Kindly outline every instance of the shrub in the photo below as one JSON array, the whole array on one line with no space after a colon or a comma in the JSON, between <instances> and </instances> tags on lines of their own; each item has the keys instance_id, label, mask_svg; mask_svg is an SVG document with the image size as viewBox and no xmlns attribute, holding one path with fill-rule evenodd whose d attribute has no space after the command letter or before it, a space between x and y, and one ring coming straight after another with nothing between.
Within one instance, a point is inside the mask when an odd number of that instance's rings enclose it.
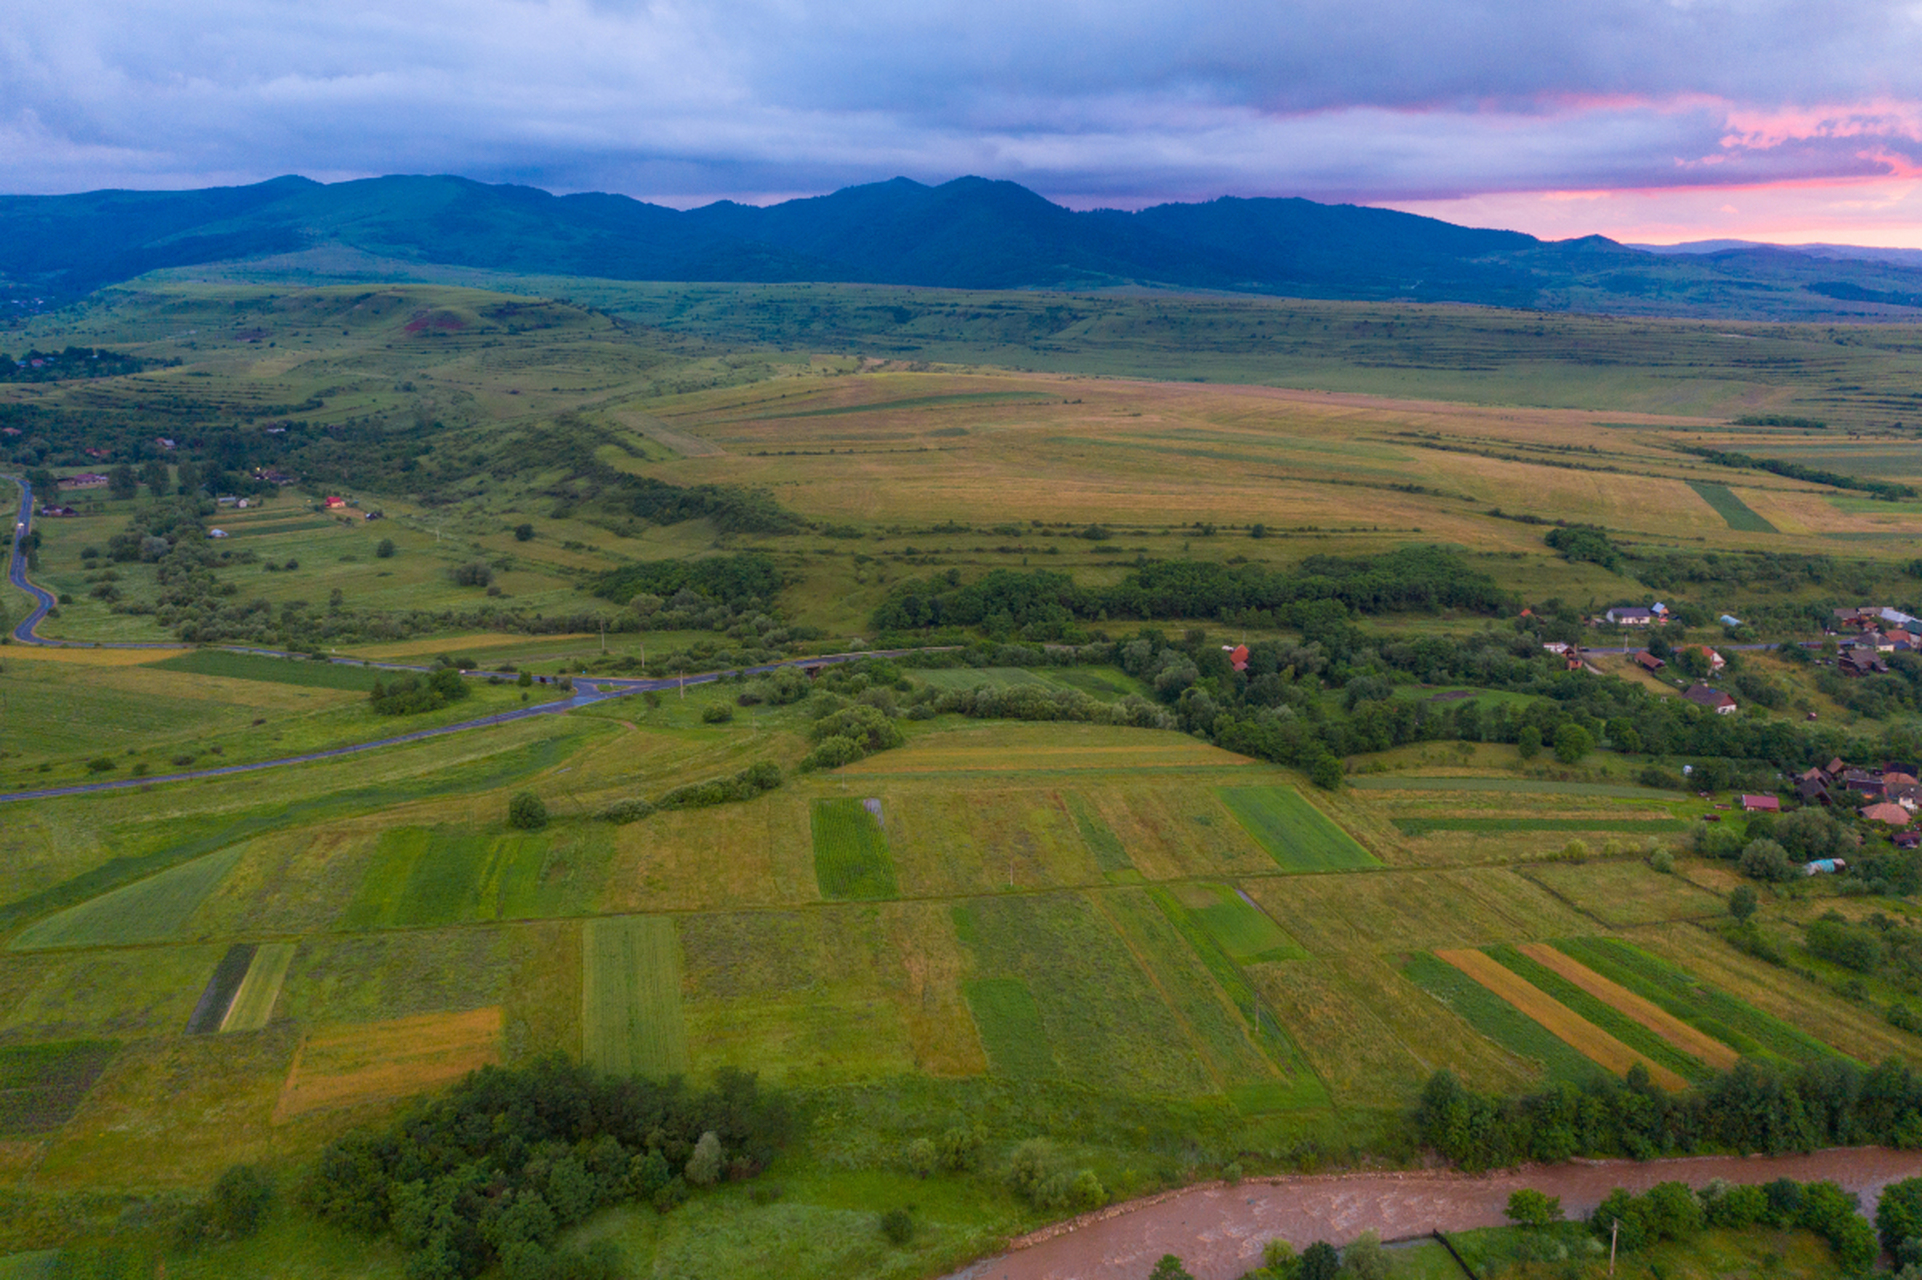
<instances>
[{"instance_id":1,"label":"shrub","mask_svg":"<svg viewBox=\"0 0 1922 1280\"><path fill-rule=\"evenodd\" d=\"M472 562L450 569L450 578L456 585L485 587L491 584L494 576L491 567L481 562Z\"/></svg>"},{"instance_id":2,"label":"shrub","mask_svg":"<svg viewBox=\"0 0 1922 1280\"><path fill-rule=\"evenodd\" d=\"M1877 1207L1875 1220L1882 1247L1892 1254L1897 1254L1907 1240L1922 1238L1922 1178L1909 1178L1889 1185L1883 1190Z\"/></svg>"},{"instance_id":3,"label":"shrub","mask_svg":"<svg viewBox=\"0 0 1922 1280\"><path fill-rule=\"evenodd\" d=\"M1648 855L1648 865L1659 873L1664 874L1672 874L1675 865L1673 856L1666 848L1658 848Z\"/></svg>"},{"instance_id":4,"label":"shrub","mask_svg":"<svg viewBox=\"0 0 1922 1280\"><path fill-rule=\"evenodd\" d=\"M733 708L723 703L710 705L703 709L701 718L704 723L715 724L731 722L734 717Z\"/></svg>"},{"instance_id":5,"label":"shrub","mask_svg":"<svg viewBox=\"0 0 1922 1280\"><path fill-rule=\"evenodd\" d=\"M1523 761L1532 759L1540 752L1542 745L1542 736L1539 728L1533 725L1528 725L1523 727L1517 737L1516 743L1518 754Z\"/></svg>"},{"instance_id":6,"label":"shrub","mask_svg":"<svg viewBox=\"0 0 1922 1280\"><path fill-rule=\"evenodd\" d=\"M598 815L602 820L617 824L623 825L646 818L654 811L654 804L643 798L636 797L615 801L603 808Z\"/></svg>"},{"instance_id":7,"label":"shrub","mask_svg":"<svg viewBox=\"0 0 1922 1280\"><path fill-rule=\"evenodd\" d=\"M985 1145L984 1135L977 1129L966 1126L958 1126L945 1131L936 1142L937 1155L942 1168L954 1172L964 1172L977 1168Z\"/></svg>"},{"instance_id":8,"label":"shrub","mask_svg":"<svg viewBox=\"0 0 1922 1280\"><path fill-rule=\"evenodd\" d=\"M688 1183L695 1186L711 1186L718 1180L721 1172L723 1151L719 1137L714 1131L710 1130L702 1134L689 1158L684 1171Z\"/></svg>"},{"instance_id":9,"label":"shrub","mask_svg":"<svg viewBox=\"0 0 1922 1280\"><path fill-rule=\"evenodd\" d=\"M1509 1220L1523 1226L1542 1227L1561 1220L1563 1215L1559 1197L1551 1197L1530 1187L1514 1191L1508 1199L1505 1213Z\"/></svg>"},{"instance_id":10,"label":"shrub","mask_svg":"<svg viewBox=\"0 0 1922 1280\"><path fill-rule=\"evenodd\" d=\"M1758 899L1753 887L1746 885L1739 885L1730 895L1728 907L1730 915L1739 923L1746 923L1756 912L1758 905Z\"/></svg>"},{"instance_id":11,"label":"shrub","mask_svg":"<svg viewBox=\"0 0 1922 1280\"><path fill-rule=\"evenodd\" d=\"M1390 1273L1390 1261L1377 1235L1373 1230L1365 1232L1343 1250L1341 1276L1353 1276L1355 1280L1387 1280Z\"/></svg>"},{"instance_id":12,"label":"shrub","mask_svg":"<svg viewBox=\"0 0 1922 1280\"><path fill-rule=\"evenodd\" d=\"M1172 1254L1164 1254L1157 1262L1149 1274L1148 1280L1194 1280L1193 1275L1186 1268L1181 1258Z\"/></svg>"},{"instance_id":13,"label":"shrub","mask_svg":"<svg viewBox=\"0 0 1922 1280\"><path fill-rule=\"evenodd\" d=\"M396 551L396 545L391 539L383 538L377 545L375 549L375 557L383 559L393 557Z\"/></svg>"},{"instance_id":14,"label":"shrub","mask_svg":"<svg viewBox=\"0 0 1922 1280\"><path fill-rule=\"evenodd\" d=\"M537 830L545 827L549 820L547 808L539 796L532 792L524 791L516 794L510 800L507 818L509 826L523 830Z\"/></svg>"},{"instance_id":15,"label":"shrub","mask_svg":"<svg viewBox=\"0 0 1922 1280\"><path fill-rule=\"evenodd\" d=\"M916 1176L924 1179L928 1177L937 1169L939 1162L935 1144L927 1138L917 1138L907 1144L904 1153L904 1160L910 1172Z\"/></svg>"},{"instance_id":16,"label":"shrub","mask_svg":"<svg viewBox=\"0 0 1922 1280\"><path fill-rule=\"evenodd\" d=\"M1557 729L1554 739L1554 751L1557 759L1566 764L1575 764L1593 749L1593 739L1586 729L1572 722L1566 722Z\"/></svg>"},{"instance_id":17,"label":"shrub","mask_svg":"<svg viewBox=\"0 0 1922 1280\"><path fill-rule=\"evenodd\" d=\"M1743 849L1737 866L1741 873L1753 878L1774 882L1787 881L1795 875L1797 869L1781 845L1770 839L1763 838L1752 841Z\"/></svg>"},{"instance_id":18,"label":"shrub","mask_svg":"<svg viewBox=\"0 0 1922 1280\"><path fill-rule=\"evenodd\" d=\"M427 676L411 674L400 677L391 684L384 684L377 678L369 694L372 709L378 714L416 714L439 709L453 702L465 699L472 692L455 667L444 666Z\"/></svg>"},{"instance_id":19,"label":"shrub","mask_svg":"<svg viewBox=\"0 0 1922 1280\"><path fill-rule=\"evenodd\" d=\"M915 1230L914 1222L910 1212L903 1208L895 1208L881 1214L879 1222L881 1233L891 1243L897 1246L905 1246L912 1240Z\"/></svg>"},{"instance_id":20,"label":"shrub","mask_svg":"<svg viewBox=\"0 0 1922 1280\"><path fill-rule=\"evenodd\" d=\"M88 761L86 765L87 770L92 773L102 773L113 770L116 766L115 762L110 758L105 756L100 756Z\"/></svg>"},{"instance_id":21,"label":"shrub","mask_svg":"<svg viewBox=\"0 0 1922 1280\"><path fill-rule=\"evenodd\" d=\"M1297 1273L1298 1280L1335 1280L1340 1270L1339 1256L1332 1245L1324 1241L1315 1241L1302 1252Z\"/></svg>"},{"instance_id":22,"label":"shrub","mask_svg":"<svg viewBox=\"0 0 1922 1280\"><path fill-rule=\"evenodd\" d=\"M1805 938L1808 948L1813 954L1859 972L1870 973L1880 969L1887 957L1887 948L1877 931L1867 926L1850 924L1838 918L1825 918L1810 923L1805 930Z\"/></svg>"},{"instance_id":23,"label":"shrub","mask_svg":"<svg viewBox=\"0 0 1922 1280\"><path fill-rule=\"evenodd\" d=\"M1750 1184L1717 1187L1714 1183L1704 1196L1706 1221L1712 1226L1736 1229L1747 1229L1761 1222L1768 1212L1768 1201L1762 1187Z\"/></svg>"},{"instance_id":24,"label":"shrub","mask_svg":"<svg viewBox=\"0 0 1922 1280\"><path fill-rule=\"evenodd\" d=\"M523 542L531 541L535 535L534 527L529 523L523 523L516 526L513 531L516 541Z\"/></svg>"}]
</instances>

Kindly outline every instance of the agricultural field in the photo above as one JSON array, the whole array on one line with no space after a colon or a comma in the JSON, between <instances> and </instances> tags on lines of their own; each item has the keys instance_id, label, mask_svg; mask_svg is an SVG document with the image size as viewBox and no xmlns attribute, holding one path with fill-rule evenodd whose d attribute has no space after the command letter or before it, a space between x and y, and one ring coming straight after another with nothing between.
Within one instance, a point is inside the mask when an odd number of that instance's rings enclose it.
<instances>
[{"instance_id":1,"label":"agricultural field","mask_svg":"<svg viewBox=\"0 0 1922 1280\"><path fill-rule=\"evenodd\" d=\"M1172 336L1167 301L1079 299L1080 327L1037 346L994 327L1039 314L1027 296L978 298L982 319L931 295L821 288L818 330L783 327L796 292L741 289L664 290L583 282L566 305L498 276L454 283L310 288L156 279L31 324L35 340L103 343L181 364L82 387L0 388L0 412L75 435L31 460L68 475L87 431L217 421L298 480L209 511L207 640L172 614L159 549L123 539L158 500L70 491L78 515L38 520L34 578L65 599L42 631L75 647L0 646L0 794L118 781L120 789L0 801L0 1200L0 1272L125 1234L123 1207L204 1190L231 1163L257 1160L290 1187L327 1144L479 1069L560 1055L606 1072L710 1083L739 1068L784 1093L800 1122L761 1180L706 1189L678 1209L610 1208L569 1238L613 1241L633 1273L720 1279L781 1265L796 1278L938 1276L1068 1212L1011 1192L998 1174L1017 1143L1040 1137L1115 1199L1216 1176L1409 1158L1409 1106L1435 1070L1503 1095L1639 1069L1677 1090L1752 1056L1778 1064L1922 1057L1922 1039L1883 1016L1895 987L1848 999L1839 972L1769 965L1723 938L1735 866L1688 853L1689 826L1724 802L1641 782L1654 757L1612 749L1525 758L1511 732L1344 746L1333 779L1213 744L1202 683L1128 651L1183 652L1225 690L1235 645L1260 647L1263 732L1391 717L1524 716L1562 673L1503 684L1501 664L1542 652L1521 619L1451 605L1342 615L1382 647L1486 640L1479 667L1358 666L1374 687L1320 685L1340 632L1276 616L1003 618L882 635L875 609L893 598L1047 569L1038 591L1113 587L1166 560L1305 579L1308 556L1371 558L1433 543L1522 601L1587 610L1649 594L1634 572L1551 552L1545 523L1597 523L1628 557L1822 557L1830 576L1684 573L1663 595L1715 611L1810 607L1837 592L1911 606L1922 505L1703 458L1701 444L1863 476L1903 450L1874 398L1914 373L1905 329L1847 346L1771 325L1739 362L1698 325L1556 317L1536 323L1443 308L1196 299ZM166 1274L401 1275L398 1251L313 1222L285 1200L258 1239L165 1256ZM1799 883L1762 893L1762 927L1785 937L1830 906L1908 916L1913 904ZM469 668L470 698L421 714L376 715L373 686L436 663ZM1854 723L1809 669L1755 653L1752 667L1794 690L1769 722ZM873 713L893 727L851 764L802 770L828 715ZM327 751L540 707L549 713L241 774L169 781L169 775ZM907 1153L966 1124L981 1128L980 1168L918 1176ZM1813 411L1800 372L1820 366L1834 429L1793 433L1729 422L1736 414ZM723 608L685 583L748 564L756 586ZM803 679L677 680L787 658L817 666ZM841 670L815 658L900 645L947 652ZM656 682L564 706L557 678ZM915 1243L888 1245L875 1215L913 1204ZM924 307L913 342L861 297ZM235 304L257 311L276 346L235 334ZM779 766L778 787L736 786L759 764ZM545 817L509 823L524 791ZM1252 327L1294 335L1280 355ZM1613 364L1574 354L1605 339Z\"/></svg>"}]
</instances>

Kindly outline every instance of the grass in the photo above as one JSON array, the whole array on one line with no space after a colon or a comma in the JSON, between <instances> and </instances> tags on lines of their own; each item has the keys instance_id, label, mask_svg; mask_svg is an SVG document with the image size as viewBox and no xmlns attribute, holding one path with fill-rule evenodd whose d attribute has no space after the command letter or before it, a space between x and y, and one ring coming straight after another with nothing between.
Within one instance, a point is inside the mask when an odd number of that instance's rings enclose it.
<instances>
[{"instance_id":1,"label":"grass","mask_svg":"<svg viewBox=\"0 0 1922 1280\"><path fill-rule=\"evenodd\" d=\"M1555 967L1536 959L1542 949L1537 943L1527 953L1507 944L1484 948L1484 953L1529 984L1606 1034L1651 1061L1692 1082L1710 1075L1699 1033L1685 1038L1696 1054L1684 1049L1669 1035L1660 1034L1640 1018L1628 1015L1618 1004L1594 994L1588 986L1578 985ZM1718 1070L1733 1066L1734 1056L1717 1043L1713 1063ZM1677 1023L1685 1033L1693 1030ZM1664 1030L1673 1032L1674 1028L1664 1024Z\"/></svg>"},{"instance_id":2,"label":"grass","mask_svg":"<svg viewBox=\"0 0 1922 1280\"><path fill-rule=\"evenodd\" d=\"M301 1043L274 1108L274 1123L281 1124L307 1113L381 1099L398 1098L448 1084L480 1066L499 1061L501 1054L502 1012L498 1006L456 1014L428 1014L373 1023L322 1028L309 1033Z\"/></svg>"},{"instance_id":3,"label":"grass","mask_svg":"<svg viewBox=\"0 0 1922 1280\"><path fill-rule=\"evenodd\" d=\"M61 947L82 947L164 941L180 936L203 901L239 861L243 847L235 845L141 880L32 924L15 936L8 949L19 951Z\"/></svg>"},{"instance_id":4,"label":"grass","mask_svg":"<svg viewBox=\"0 0 1922 1280\"><path fill-rule=\"evenodd\" d=\"M201 649L151 664L154 670L176 671L199 675L270 683L345 690L369 691L376 682L391 680L396 675L363 667L300 659L281 658L213 649Z\"/></svg>"},{"instance_id":5,"label":"grass","mask_svg":"<svg viewBox=\"0 0 1922 1280\"><path fill-rule=\"evenodd\" d=\"M868 900L892 898L899 895L894 866L881 825L858 799L822 799L812 803L811 818L815 873L822 897L833 900Z\"/></svg>"},{"instance_id":6,"label":"grass","mask_svg":"<svg viewBox=\"0 0 1922 1280\"><path fill-rule=\"evenodd\" d=\"M1431 831L1462 832L1587 832L1598 831L1639 834L1669 833L1685 830L1687 824L1678 818L1612 818L1599 816L1594 818L1519 818L1419 817L1397 817L1392 820L1397 829L1407 836L1419 836Z\"/></svg>"},{"instance_id":7,"label":"grass","mask_svg":"<svg viewBox=\"0 0 1922 1280\"><path fill-rule=\"evenodd\" d=\"M1679 1074L1651 1060L1594 1025L1480 950L1459 949L1435 953L1437 958L1451 964L1540 1024L1548 1031L1616 1076L1626 1075L1636 1064L1645 1067L1656 1083L1668 1089L1682 1089L1686 1082Z\"/></svg>"},{"instance_id":8,"label":"grass","mask_svg":"<svg viewBox=\"0 0 1922 1280\"><path fill-rule=\"evenodd\" d=\"M1100 870L1111 878L1136 871L1134 865L1122 843L1084 796L1070 792L1064 799L1078 831Z\"/></svg>"},{"instance_id":9,"label":"grass","mask_svg":"<svg viewBox=\"0 0 1922 1280\"><path fill-rule=\"evenodd\" d=\"M1290 787L1267 786L1218 788L1217 795L1240 823L1285 870L1292 872L1338 871L1381 866L1379 860Z\"/></svg>"},{"instance_id":10,"label":"grass","mask_svg":"<svg viewBox=\"0 0 1922 1280\"><path fill-rule=\"evenodd\" d=\"M40 1135L58 1129L73 1115L90 1089L121 1048L112 1041L75 1041L0 1047L0 1136Z\"/></svg>"},{"instance_id":11,"label":"grass","mask_svg":"<svg viewBox=\"0 0 1922 1280\"><path fill-rule=\"evenodd\" d=\"M1411 957L1402 968L1403 974L1483 1036L1517 1057L1535 1062L1550 1080L1577 1083L1595 1078L1601 1067L1505 1000L1453 966L1425 952Z\"/></svg>"},{"instance_id":12,"label":"grass","mask_svg":"<svg viewBox=\"0 0 1922 1280\"><path fill-rule=\"evenodd\" d=\"M1693 979L1686 971L1624 941L1607 937L1555 939L1554 946L1593 971L1652 1001L1662 1009L1743 1055L1760 1054L1791 1062L1817 1061L1834 1056L1834 1051L1812 1037L1770 1015Z\"/></svg>"},{"instance_id":13,"label":"grass","mask_svg":"<svg viewBox=\"0 0 1922 1280\"><path fill-rule=\"evenodd\" d=\"M1238 965L1306 958L1308 953L1251 900L1230 885L1191 883L1170 887L1165 898L1175 901Z\"/></svg>"},{"instance_id":14,"label":"grass","mask_svg":"<svg viewBox=\"0 0 1922 1280\"><path fill-rule=\"evenodd\" d=\"M1481 791L1524 794L1544 794L1637 799L1674 800L1676 793L1643 787L1617 784L1572 782L1494 776L1482 777L1392 777L1371 776L1348 779L1349 785L1361 791Z\"/></svg>"},{"instance_id":15,"label":"grass","mask_svg":"<svg viewBox=\"0 0 1922 1280\"><path fill-rule=\"evenodd\" d=\"M256 947L250 964L219 1028L221 1032L261 1031L268 1025L297 948L291 943L268 943Z\"/></svg>"},{"instance_id":16,"label":"grass","mask_svg":"<svg viewBox=\"0 0 1922 1280\"><path fill-rule=\"evenodd\" d=\"M1689 486L1725 520L1730 529L1743 532L1778 533L1779 529L1746 504L1727 485L1701 481L1690 481Z\"/></svg>"},{"instance_id":17,"label":"grass","mask_svg":"<svg viewBox=\"0 0 1922 1280\"><path fill-rule=\"evenodd\" d=\"M583 976L581 1000L585 1061L609 1073L660 1075L687 1071L690 1052L681 1003L681 956L673 922L659 915L592 919L583 925Z\"/></svg>"},{"instance_id":18,"label":"grass","mask_svg":"<svg viewBox=\"0 0 1922 1280\"><path fill-rule=\"evenodd\" d=\"M1577 863L1539 863L1529 866L1524 874L1565 901L1612 928L1682 919L1704 919L1726 914L1726 905L1718 896L1695 886L1680 876L1660 874L1639 859Z\"/></svg>"},{"instance_id":19,"label":"grass","mask_svg":"<svg viewBox=\"0 0 1922 1280\"><path fill-rule=\"evenodd\" d=\"M253 961L256 949L253 944L234 944L227 951L215 968L185 1028L188 1035L212 1034L220 1030Z\"/></svg>"},{"instance_id":20,"label":"grass","mask_svg":"<svg viewBox=\"0 0 1922 1280\"><path fill-rule=\"evenodd\" d=\"M552 863L553 835L513 833L490 835L465 827L395 827L381 834L374 860L340 922L342 928L355 929L426 925L531 917L555 912L565 896L545 875Z\"/></svg>"},{"instance_id":21,"label":"grass","mask_svg":"<svg viewBox=\"0 0 1922 1280\"><path fill-rule=\"evenodd\" d=\"M1056 1065L1049 1048L1038 1005L1025 982L1017 978L989 978L966 981L962 986L991 1067L996 1073L1013 1079L1036 1080L1048 1078L1056 1073Z\"/></svg>"}]
</instances>

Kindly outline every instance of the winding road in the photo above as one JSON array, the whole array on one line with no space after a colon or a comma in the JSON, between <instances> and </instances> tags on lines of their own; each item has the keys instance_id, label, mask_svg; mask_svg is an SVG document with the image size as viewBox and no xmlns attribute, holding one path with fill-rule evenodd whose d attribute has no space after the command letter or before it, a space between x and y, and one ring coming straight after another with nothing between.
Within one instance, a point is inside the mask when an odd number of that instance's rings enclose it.
<instances>
[{"instance_id":1,"label":"winding road","mask_svg":"<svg viewBox=\"0 0 1922 1280\"><path fill-rule=\"evenodd\" d=\"M866 657L893 657L915 651L906 649L832 654L664 679L575 678L573 697L441 726L328 749L265 760L176 773L93 782L0 794L0 803L78 795L233 775L325 760L572 710L613 698L712 682L729 676L766 674L784 667L811 667L849 662ZM30 581L26 572L26 540L32 517L32 489L24 477L0 474L20 487L22 496L9 556L8 581L34 598L37 607L10 632L14 642L41 647L140 649L177 649L185 646L175 643L66 641L39 636L37 628L57 602L53 595ZM330 663L426 672L427 667L331 658ZM298 656L282 651L255 647L221 646L229 651L288 658ZM489 673L475 671L463 674L484 679Z\"/></svg>"}]
</instances>

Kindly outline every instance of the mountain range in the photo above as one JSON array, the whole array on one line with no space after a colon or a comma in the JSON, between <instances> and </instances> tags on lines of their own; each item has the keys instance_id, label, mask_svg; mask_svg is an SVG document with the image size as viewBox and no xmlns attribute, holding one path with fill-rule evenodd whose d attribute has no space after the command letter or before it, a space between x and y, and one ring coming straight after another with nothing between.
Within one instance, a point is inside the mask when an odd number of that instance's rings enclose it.
<instances>
[{"instance_id":1,"label":"mountain range","mask_svg":"<svg viewBox=\"0 0 1922 1280\"><path fill-rule=\"evenodd\" d=\"M1285 198L1233 198L1124 211L1066 209L1015 183L969 177L931 186L901 178L762 207L724 201L684 212L609 193L557 195L525 186L485 184L454 176L396 176L326 184L291 175L251 186L168 192L104 191L72 195L0 197L0 282L61 301L159 269L290 258L345 247L376 259L513 274L666 281L871 283L973 289L1175 289L1327 298L1412 300L1622 313L1781 318L1922 319L1922 264L1898 255L1847 257L1824 245L1797 250L1738 242L1651 250L1599 237L1547 242L1518 232L1470 228L1386 209Z\"/></svg>"}]
</instances>

